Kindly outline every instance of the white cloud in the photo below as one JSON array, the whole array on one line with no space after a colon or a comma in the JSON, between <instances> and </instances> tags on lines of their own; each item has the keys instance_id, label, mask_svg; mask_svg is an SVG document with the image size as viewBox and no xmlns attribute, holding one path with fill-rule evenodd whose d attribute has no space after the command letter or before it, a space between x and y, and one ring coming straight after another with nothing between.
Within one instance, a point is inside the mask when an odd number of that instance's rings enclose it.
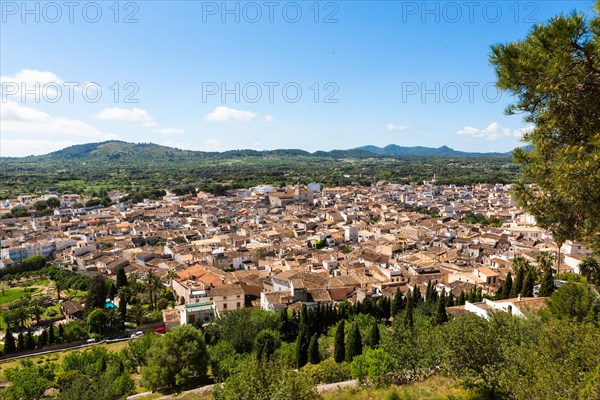
<instances>
[{"instance_id":1,"label":"white cloud","mask_svg":"<svg viewBox=\"0 0 600 400\"><path fill-rule=\"evenodd\" d=\"M223 106L220 106L215 108L212 112L206 115L206 120L214 122L239 121L252 121L256 117L256 113L248 111L239 110Z\"/></svg>"},{"instance_id":2,"label":"white cloud","mask_svg":"<svg viewBox=\"0 0 600 400\"><path fill-rule=\"evenodd\" d=\"M35 83L45 84L48 83L57 83L61 84L65 82L59 77L55 74L49 71L43 71L28 69L24 69L11 76L0 76L0 82L3 83L9 82L20 83L18 84L24 83L28 85L28 87L33 87Z\"/></svg>"},{"instance_id":3,"label":"white cloud","mask_svg":"<svg viewBox=\"0 0 600 400\"><path fill-rule=\"evenodd\" d=\"M163 146L166 146L184 150L197 150L197 149L193 144L189 142L171 141L167 141L162 143Z\"/></svg>"},{"instance_id":4,"label":"white cloud","mask_svg":"<svg viewBox=\"0 0 600 400\"><path fill-rule=\"evenodd\" d=\"M388 123L386 129L391 132L396 131L404 131L408 128L405 126L398 126L392 123Z\"/></svg>"},{"instance_id":5,"label":"white cloud","mask_svg":"<svg viewBox=\"0 0 600 400\"><path fill-rule=\"evenodd\" d=\"M79 120L53 116L45 112L10 101L6 101L0 108L0 156L21 156L45 154L76 144L114 139L118 139L118 136L101 132L96 127Z\"/></svg>"},{"instance_id":6,"label":"white cloud","mask_svg":"<svg viewBox=\"0 0 600 400\"><path fill-rule=\"evenodd\" d=\"M519 139L523 137L524 135L529 133L533 131L535 128L534 124L529 126L517 129L514 131L513 132L513 137L519 138Z\"/></svg>"},{"instance_id":7,"label":"white cloud","mask_svg":"<svg viewBox=\"0 0 600 400\"><path fill-rule=\"evenodd\" d=\"M23 106L11 101L7 101L0 108L0 125L2 133L35 134L42 134L46 139L48 135L66 135L81 138L104 140L112 139L116 139L117 136L103 133L93 126L79 120L55 117L45 112L29 107Z\"/></svg>"},{"instance_id":8,"label":"white cloud","mask_svg":"<svg viewBox=\"0 0 600 400\"><path fill-rule=\"evenodd\" d=\"M2 88L3 96L10 97L6 92L12 93L16 96L19 95L25 100L30 99L34 99L34 95L29 93L35 92L38 98L42 98L42 96L46 95L54 98L57 92L54 86L60 86L59 90L62 90L63 80L51 71L42 71L30 69L24 69L11 76L0 76L0 83ZM28 94L21 93L22 88L26 90ZM50 85L44 90L44 85Z\"/></svg>"},{"instance_id":9,"label":"white cloud","mask_svg":"<svg viewBox=\"0 0 600 400\"><path fill-rule=\"evenodd\" d=\"M264 117L264 121L268 123L271 123L273 120L273 116L271 115L267 115Z\"/></svg>"},{"instance_id":10,"label":"white cloud","mask_svg":"<svg viewBox=\"0 0 600 400\"><path fill-rule=\"evenodd\" d=\"M209 151L218 151L222 148L222 144L217 140L212 138L210 138L206 140L205 144L205 148Z\"/></svg>"},{"instance_id":11,"label":"white cloud","mask_svg":"<svg viewBox=\"0 0 600 400\"><path fill-rule=\"evenodd\" d=\"M0 157L20 157L32 155L40 155L59 150L72 145L79 144L75 141L68 141L56 140L58 141L46 140L20 139L0 139Z\"/></svg>"},{"instance_id":12,"label":"white cloud","mask_svg":"<svg viewBox=\"0 0 600 400\"><path fill-rule=\"evenodd\" d=\"M164 135L170 135L168 136L175 135L180 135L184 134L184 130L179 128L160 128L162 129L157 129L152 132Z\"/></svg>"},{"instance_id":13,"label":"white cloud","mask_svg":"<svg viewBox=\"0 0 600 400\"><path fill-rule=\"evenodd\" d=\"M534 128L531 126L521 128L511 131L511 129L502 127L498 123L494 122L483 129L480 129L468 126L466 126L455 133L460 136L477 139L485 139L490 141L494 141L503 137L508 137L521 138L525 133L529 132Z\"/></svg>"},{"instance_id":14,"label":"white cloud","mask_svg":"<svg viewBox=\"0 0 600 400\"><path fill-rule=\"evenodd\" d=\"M155 127L157 124L152 116L150 116L146 110L139 108L128 109L116 107L108 107L93 116L97 119L108 121L139 122L141 122L143 127Z\"/></svg>"}]
</instances>

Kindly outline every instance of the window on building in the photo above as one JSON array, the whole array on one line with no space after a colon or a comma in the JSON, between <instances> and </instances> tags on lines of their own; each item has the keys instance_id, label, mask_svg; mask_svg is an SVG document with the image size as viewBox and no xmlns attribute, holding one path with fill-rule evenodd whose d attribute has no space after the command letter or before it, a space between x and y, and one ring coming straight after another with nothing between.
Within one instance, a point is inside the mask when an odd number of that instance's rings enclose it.
<instances>
[{"instance_id":1,"label":"window on building","mask_svg":"<svg viewBox=\"0 0 600 400\"><path fill-rule=\"evenodd\" d=\"M226 310L228 305L226 302L223 306L223 309Z\"/></svg>"}]
</instances>

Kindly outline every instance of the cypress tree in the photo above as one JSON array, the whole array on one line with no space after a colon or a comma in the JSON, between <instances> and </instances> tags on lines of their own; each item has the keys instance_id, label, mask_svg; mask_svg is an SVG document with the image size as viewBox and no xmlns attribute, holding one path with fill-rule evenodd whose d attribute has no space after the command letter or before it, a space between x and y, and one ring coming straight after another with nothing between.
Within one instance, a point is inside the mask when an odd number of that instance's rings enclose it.
<instances>
[{"instance_id":1,"label":"cypress tree","mask_svg":"<svg viewBox=\"0 0 600 400\"><path fill-rule=\"evenodd\" d=\"M458 299L457 305L459 305L460 306L465 304L466 302L466 298L465 293L466 292L462 291L461 292Z\"/></svg>"},{"instance_id":2,"label":"cypress tree","mask_svg":"<svg viewBox=\"0 0 600 400\"><path fill-rule=\"evenodd\" d=\"M5 336L4 341L4 353L7 354L13 353L18 350L17 349L14 337L10 329L10 327L7 327Z\"/></svg>"},{"instance_id":3,"label":"cypress tree","mask_svg":"<svg viewBox=\"0 0 600 400\"><path fill-rule=\"evenodd\" d=\"M349 333L348 338L348 343L345 350L346 350L345 358L347 362L352 362L354 357L362 354L362 341L361 337L360 332L356 323L354 322Z\"/></svg>"},{"instance_id":4,"label":"cypress tree","mask_svg":"<svg viewBox=\"0 0 600 400\"><path fill-rule=\"evenodd\" d=\"M288 311L286 307L285 309L281 311L279 316L280 318L279 325L279 329L281 336L284 340L289 340L289 332L290 334L289 327L289 320Z\"/></svg>"},{"instance_id":5,"label":"cypress tree","mask_svg":"<svg viewBox=\"0 0 600 400\"><path fill-rule=\"evenodd\" d=\"M378 300L378 305L380 309L380 318L384 320L385 321L389 320L389 319L391 315L391 305L390 301L387 297L383 296Z\"/></svg>"},{"instance_id":6,"label":"cypress tree","mask_svg":"<svg viewBox=\"0 0 600 400\"><path fill-rule=\"evenodd\" d=\"M41 348L47 345L48 337L48 332L47 330L43 330L39 337L38 342L38 348Z\"/></svg>"},{"instance_id":7,"label":"cypress tree","mask_svg":"<svg viewBox=\"0 0 600 400\"><path fill-rule=\"evenodd\" d=\"M416 283L413 287L413 291L411 296L413 303L413 308L414 308L418 307L422 302L423 304L423 299L421 291L419 287L418 287Z\"/></svg>"},{"instance_id":8,"label":"cypress tree","mask_svg":"<svg viewBox=\"0 0 600 400\"><path fill-rule=\"evenodd\" d=\"M117 271L116 283L116 287L119 288L123 287L128 285L127 277L125 273L124 267L120 267Z\"/></svg>"},{"instance_id":9,"label":"cypress tree","mask_svg":"<svg viewBox=\"0 0 600 400\"><path fill-rule=\"evenodd\" d=\"M509 271L506 278L505 282L502 288L501 297L501 299L507 299L511 297L513 286L512 272L510 271Z\"/></svg>"},{"instance_id":10,"label":"cypress tree","mask_svg":"<svg viewBox=\"0 0 600 400\"><path fill-rule=\"evenodd\" d=\"M406 306L403 323L406 328L412 329L414 325L413 316L413 303L412 299L409 298Z\"/></svg>"},{"instance_id":11,"label":"cypress tree","mask_svg":"<svg viewBox=\"0 0 600 400\"><path fill-rule=\"evenodd\" d=\"M449 295L447 298L446 307L453 307L455 304L454 299L454 297L451 291Z\"/></svg>"},{"instance_id":12,"label":"cypress tree","mask_svg":"<svg viewBox=\"0 0 600 400\"><path fill-rule=\"evenodd\" d=\"M401 312L404 307L403 301L403 297L402 292L401 293L399 286L396 290L391 306L391 315L395 317Z\"/></svg>"},{"instance_id":13,"label":"cypress tree","mask_svg":"<svg viewBox=\"0 0 600 400\"><path fill-rule=\"evenodd\" d=\"M532 274L533 273L528 272L526 275L525 280L523 284L523 296L526 297L533 297L533 293L534 281Z\"/></svg>"},{"instance_id":14,"label":"cypress tree","mask_svg":"<svg viewBox=\"0 0 600 400\"><path fill-rule=\"evenodd\" d=\"M377 323L378 322L374 322L371 327L369 334L369 344L372 348L376 348L379 345L380 341L380 336L379 327Z\"/></svg>"},{"instance_id":15,"label":"cypress tree","mask_svg":"<svg viewBox=\"0 0 600 400\"><path fill-rule=\"evenodd\" d=\"M518 294L522 294L524 282L524 277L525 271L523 267L518 267L515 277L512 288L510 298L514 298L518 296Z\"/></svg>"},{"instance_id":16,"label":"cypress tree","mask_svg":"<svg viewBox=\"0 0 600 400\"><path fill-rule=\"evenodd\" d=\"M467 298L469 302L473 303L477 302L477 294L475 288L471 288L469 291Z\"/></svg>"},{"instance_id":17,"label":"cypress tree","mask_svg":"<svg viewBox=\"0 0 600 400\"><path fill-rule=\"evenodd\" d=\"M35 349L35 340L31 331L28 331L27 335L25 337L25 348L26 350L30 350Z\"/></svg>"},{"instance_id":18,"label":"cypress tree","mask_svg":"<svg viewBox=\"0 0 600 400\"><path fill-rule=\"evenodd\" d=\"M334 349L334 359L336 363L340 363L344 361L345 357L345 333L344 329L345 321L343 318L338 324L335 334Z\"/></svg>"},{"instance_id":19,"label":"cypress tree","mask_svg":"<svg viewBox=\"0 0 600 400\"><path fill-rule=\"evenodd\" d=\"M433 288L431 280L429 280L426 288L425 301L428 302L432 301L433 292Z\"/></svg>"},{"instance_id":20,"label":"cypress tree","mask_svg":"<svg viewBox=\"0 0 600 400\"><path fill-rule=\"evenodd\" d=\"M441 325L448 321L448 317L446 311L445 303L445 299L444 296L443 296L438 299L436 312L434 316L434 324L437 325Z\"/></svg>"},{"instance_id":21,"label":"cypress tree","mask_svg":"<svg viewBox=\"0 0 600 400\"><path fill-rule=\"evenodd\" d=\"M296 360L297 368L300 368L307 364L308 358L308 347L309 343L308 336L308 328L305 323L301 322L298 335L296 341Z\"/></svg>"},{"instance_id":22,"label":"cypress tree","mask_svg":"<svg viewBox=\"0 0 600 400\"><path fill-rule=\"evenodd\" d=\"M64 328L62 324L59 324L58 332L58 336L61 342L64 341Z\"/></svg>"},{"instance_id":23,"label":"cypress tree","mask_svg":"<svg viewBox=\"0 0 600 400\"><path fill-rule=\"evenodd\" d=\"M121 329L125 329L125 324L127 317L127 303L126 296L120 296L119 301L119 305L120 325Z\"/></svg>"},{"instance_id":24,"label":"cypress tree","mask_svg":"<svg viewBox=\"0 0 600 400\"><path fill-rule=\"evenodd\" d=\"M54 325L52 324L51 323L48 329L48 342L50 345L54 344L56 340L55 335Z\"/></svg>"},{"instance_id":25,"label":"cypress tree","mask_svg":"<svg viewBox=\"0 0 600 400\"><path fill-rule=\"evenodd\" d=\"M482 287L477 287L476 292L476 301L480 302L483 301Z\"/></svg>"},{"instance_id":26,"label":"cypress tree","mask_svg":"<svg viewBox=\"0 0 600 400\"><path fill-rule=\"evenodd\" d=\"M320 357L318 343L318 339L317 334L314 334L311 339L309 344L308 351L308 362L312 364L318 364L320 361Z\"/></svg>"},{"instance_id":27,"label":"cypress tree","mask_svg":"<svg viewBox=\"0 0 600 400\"><path fill-rule=\"evenodd\" d=\"M546 269L543 276L541 286L540 284L539 296L542 297L549 297L553 293L555 289L553 276L551 268L546 268Z\"/></svg>"},{"instance_id":28,"label":"cypress tree","mask_svg":"<svg viewBox=\"0 0 600 400\"><path fill-rule=\"evenodd\" d=\"M25 339L23 333L19 333L17 337L17 351L20 351L18 352L25 350Z\"/></svg>"}]
</instances>

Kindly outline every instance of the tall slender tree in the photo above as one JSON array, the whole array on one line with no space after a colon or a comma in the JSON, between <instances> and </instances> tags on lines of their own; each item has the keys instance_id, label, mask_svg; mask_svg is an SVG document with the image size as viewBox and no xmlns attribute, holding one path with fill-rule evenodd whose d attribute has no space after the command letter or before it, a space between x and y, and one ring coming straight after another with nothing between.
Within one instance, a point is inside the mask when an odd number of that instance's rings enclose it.
<instances>
[{"instance_id":1,"label":"tall slender tree","mask_svg":"<svg viewBox=\"0 0 600 400\"><path fill-rule=\"evenodd\" d=\"M403 323L406 328L412 329L414 325L413 314L413 302L409 295L409 297L407 300L404 316Z\"/></svg>"},{"instance_id":2,"label":"tall slender tree","mask_svg":"<svg viewBox=\"0 0 600 400\"><path fill-rule=\"evenodd\" d=\"M342 363L345 359L345 321L343 318L338 324L335 332L334 351L334 359L336 363Z\"/></svg>"},{"instance_id":3,"label":"tall slender tree","mask_svg":"<svg viewBox=\"0 0 600 400\"><path fill-rule=\"evenodd\" d=\"M362 340L360 332L358 328L358 325L354 322L349 332L346 348L345 360L348 362L352 362L355 357L362 354Z\"/></svg>"},{"instance_id":4,"label":"tall slender tree","mask_svg":"<svg viewBox=\"0 0 600 400\"><path fill-rule=\"evenodd\" d=\"M445 302L445 298L443 294L438 300L437 303L436 311L434 315L433 321L435 325L441 325L448 321L448 317L446 311Z\"/></svg>"},{"instance_id":5,"label":"tall slender tree","mask_svg":"<svg viewBox=\"0 0 600 400\"><path fill-rule=\"evenodd\" d=\"M373 348L379 347L378 346L380 342L380 334L379 327L377 323L378 322L373 322L373 323L370 329L369 334L368 344Z\"/></svg>"},{"instance_id":6,"label":"tall slender tree","mask_svg":"<svg viewBox=\"0 0 600 400\"><path fill-rule=\"evenodd\" d=\"M525 278L522 291L522 295L525 297L533 297L534 279L533 274L532 272L528 272L525 277Z\"/></svg>"},{"instance_id":7,"label":"tall slender tree","mask_svg":"<svg viewBox=\"0 0 600 400\"><path fill-rule=\"evenodd\" d=\"M312 337L309 344L308 349L308 362L312 364L317 364L321 361L319 352L318 339L316 332Z\"/></svg>"},{"instance_id":8,"label":"tall slender tree","mask_svg":"<svg viewBox=\"0 0 600 400\"><path fill-rule=\"evenodd\" d=\"M297 368L300 368L307 364L308 358L308 349L310 341L308 326L302 321L301 321L297 338L296 343L296 362Z\"/></svg>"},{"instance_id":9,"label":"tall slender tree","mask_svg":"<svg viewBox=\"0 0 600 400\"><path fill-rule=\"evenodd\" d=\"M117 288L120 288L128 285L127 277L125 272L125 268L124 267L120 267L117 271L116 284Z\"/></svg>"},{"instance_id":10,"label":"tall slender tree","mask_svg":"<svg viewBox=\"0 0 600 400\"><path fill-rule=\"evenodd\" d=\"M16 346L14 337L11 331L10 327L7 326L4 339L4 353L9 354L13 353L17 351L17 346Z\"/></svg>"},{"instance_id":11,"label":"tall slender tree","mask_svg":"<svg viewBox=\"0 0 600 400\"><path fill-rule=\"evenodd\" d=\"M50 345L54 344L56 340L55 336L55 332L54 325L51 323L48 329L48 342Z\"/></svg>"},{"instance_id":12,"label":"tall slender tree","mask_svg":"<svg viewBox=\"0 0 600 400\"><path fill-rule=\"evenodd\" d=\"M512 288L510 297L515 298L518 294L522 294L523 287L526 269L526 262L525 260L520 257L515 257L515 261L513 263L513 271L516 267L515 278ZM521 261L517 262L517 258L521 258L522 262Z\"/></svg>"},{"instance_id":13,"label":"tall slender tree","mask_svg":"<svg viewBox=\"0 0 600 400\"><path fill-rule=\"evenodd\" d=\"M513 286L512 272L510 270L507 275L506 279L502 288L501 299L507 299L511 297Z\"/></svg>"},{"instance_id":14,"label":"tall slender tree","mask_svg":"<svg viewBox=\"0 0 600 400\"><path fill-rule=\"evenodd\" d=\"M119 291L119 310L120 328L124 330L125 324L127 320L127 310L128 292L126 289L126 287L122 287Z\"/></svg>"},{"instance_id":15,"label":"tall slender tree","mask_svg":"<svg viewBox=\"0 0 600 400\"><path fill-rule=\"evenodd\" d=\"M540 286L539 295L541 297L549 297L553 293L555 289L554 280L551 267L547 267L543 275L542 281Z\"/></svg>"},{"instance_id":16,"label":"tall slender tree","mask_svg":"<svg viewBox=\"0 0 600 400\"><path fill-rule=\"evenodd\" d=\"M399 287L398 287L395 292L394 298L393 298L391 306L391 315L395 317L400 314L404 307L403 298L402 292L401 292Z\"/></svg>"}]
</instances>

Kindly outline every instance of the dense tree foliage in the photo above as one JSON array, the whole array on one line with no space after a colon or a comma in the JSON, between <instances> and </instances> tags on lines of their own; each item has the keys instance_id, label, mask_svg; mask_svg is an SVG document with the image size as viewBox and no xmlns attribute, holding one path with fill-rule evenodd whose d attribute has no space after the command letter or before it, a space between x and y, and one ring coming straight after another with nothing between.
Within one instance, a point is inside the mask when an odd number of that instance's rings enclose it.
<instances>
[{"instance_id":1,"label":"dense tree foliage","mask_svg":"<svg viewBox=\"0 0 600 400\"><path fill-rule=\"evenodd\" d=\"M190 325L184 325L175 328L154 342L148 351L147 365L141 368L145 386L151 389L174 387L188 382L195 377L201 377L206 374L208 365L208 354L202 333L196 328Z\"/></svg>"},{"instance_id":2,"label":"dense tree foliage","mask_svg":"<svg viewBox=\"0 0 600 400\"><path fill-rule=\"evenodd\" d=\"M155 199L165 195L164 187L183 195L190 193L195 194L195 188L221 196L229 189L267 184L279 186L287 182L307 183L317 181L329 186L338 186L355 184L368 185L381 180L399 183L420 183L431 178L435 173L440 184L467 184L480 182L495 183L509 183L516 179L519 169L507 155L480 157L468 157L384 156L362 151L318 152L312 155L306 152L283 150L270 152L236 151L221 153L193 153L151 145L110 142L109 143L84 145L78 149L66 149L52 156L31 157L20 159L0 158L0 179L3 183L0 193L0 197L51 190L83 194L94 197L102 202L98 187L122 191L129 194L119 201L139 202L146 198ZM28 214L26 209L14 208L14 212L24 216ZM335 166L323 169L323 165Z\"/></svg>"},{"instance_id":3,"label":"dense tree foliage","mask_svg":"<svg viewBox=\"0 0 600 400\"><path fill-rule=\"evenodd\" d=\"M562 15L535 26L523 40L493 46L490 59L496 71L498 87L513 94L517 100L506 109L508 114L524 113L526 122L533 124L534 128L523 137L528 149L515 150L515 160L523 166L524 175L515 192L518 202L536 217L537 224L552 231L560 244L569 239L583 239L596 249L600 249L600 142L600 20L597 14L588 21L584 15L575 13L567 16ZM600 12L600 2L596 2L597 12ZM525 182L534 182L536 186L530 186Z\"/></svg>"}]
</instances>

